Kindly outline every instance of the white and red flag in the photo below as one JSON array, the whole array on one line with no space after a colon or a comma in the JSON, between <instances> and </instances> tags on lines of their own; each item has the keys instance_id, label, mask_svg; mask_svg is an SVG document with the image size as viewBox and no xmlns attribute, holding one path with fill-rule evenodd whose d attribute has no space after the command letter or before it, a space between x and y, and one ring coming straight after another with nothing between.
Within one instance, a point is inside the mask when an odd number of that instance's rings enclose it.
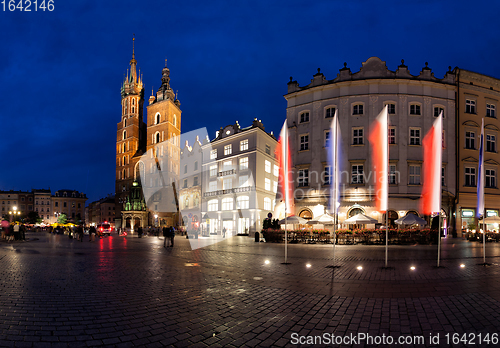
<instances>
[{"instance_id":1,"label":"white and red flag","mask_svg":"<svg viewBox=\"0 0 500 348\"><path fill-rule=\"evenodd\" d=\"M386 105L372 124L372 129L369 138L372 149L372 160L373 172L375 173L376 189L375 194L377 210L382 213L386 212L388 208L388 160L389 156L388 143L388 109Z\"/></svg>"},{"instance_id":2,"label":"white and red flag","mask_svg":"<svg viewBox=\"0 0 500 348\"><path fill-rule=\"evenodd\" d=\"M291 167L291 157L289 145L289 140L287 122L286 119L280 133L280 137L275 151L279 164L279 176L278 180L279 188L277 193L278 197L277 201L283 201L285 208L285 216L293 215L293 201L293 181Z\"/></svg>"},{"instance_id":3,"label":"white and red flag","mask_svg":"<svg viewBox=\"0 0 500 348\"><path fill-rule=\"evenodd\" d=\"M425 136L422 143L423 147L423 171L421 207L421 212L425 215L430 215L433 213L440 212L441 206L441 182L442 160L442 119L443 113L441 112L431 128Z\"/></svg>"}]
</instances>

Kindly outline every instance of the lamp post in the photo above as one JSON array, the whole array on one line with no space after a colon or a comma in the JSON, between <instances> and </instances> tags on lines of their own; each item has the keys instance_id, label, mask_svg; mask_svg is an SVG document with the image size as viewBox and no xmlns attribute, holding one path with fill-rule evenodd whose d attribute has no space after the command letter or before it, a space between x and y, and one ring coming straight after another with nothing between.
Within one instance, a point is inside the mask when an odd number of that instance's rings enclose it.
<instances>
[{"instance_id":1,"label":"lamp post","mask_svg":"<svg viewBox=\"0 0 500 348\"><path fill-rule=\"evenodd\" d=\"M17 206L14 206L12 211L9 211L10 223L12 223L12 219L13 215L16 216L14 215L19 215L22 213L19 211L17 211Z\"/></svg>"}]
</instances>

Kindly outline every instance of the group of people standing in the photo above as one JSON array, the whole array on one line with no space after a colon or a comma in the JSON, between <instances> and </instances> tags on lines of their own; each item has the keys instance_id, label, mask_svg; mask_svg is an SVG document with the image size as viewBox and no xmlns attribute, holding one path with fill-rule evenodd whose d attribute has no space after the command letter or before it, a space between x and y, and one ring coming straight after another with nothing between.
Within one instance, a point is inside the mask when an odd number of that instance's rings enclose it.
<instances>
[{"instance_id":1,"label":"group of people standing","mask_svg":"<svg viewBox=\"0 0 500 348\"><path fill-rule=\"evenodd\" d=\"M4 240L10 241L19 240L25 241L26 240L25 235L26 230L26 226L17 222L12 224L9 224L6 220L2 220L1 227L1 239Z\"/></svg>"},{"instance_id":2,"label":"group of people standing","mask_svg":"<svg viewBox=\"0 0 500 348\"><path fill-rule=\"evenodd\" d=\"M174 246L175 228L172 226L168 227L164 226L162 230L164 238L164 247L172 247ZM166 245L169 244L171 245Z\"/></svg>"}]
</instances>

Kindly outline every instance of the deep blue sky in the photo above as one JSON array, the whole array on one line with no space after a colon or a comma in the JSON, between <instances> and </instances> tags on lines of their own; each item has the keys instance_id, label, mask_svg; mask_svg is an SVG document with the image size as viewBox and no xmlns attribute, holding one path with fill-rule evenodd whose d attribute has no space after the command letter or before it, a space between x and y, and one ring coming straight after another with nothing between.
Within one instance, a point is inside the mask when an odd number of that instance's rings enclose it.
<instances>
[{"instance_id":1,"label":"deep blue sky","mask_svg":"<svg viewBox=\"0 0 500 348\"><path fill-rule=\"evenodd\" d=\"M440 79L451 65L500 78L499 3L490 1L373 1L369 0L329 1L207 1L55 0L55 10L51 12L0 12L0 71L1 119L0 148L3 160L0 172L0 190L28 190L32 188L75 189L86 193L91 202L114 192L116 123L120 120L120 87L131 58L133 32L136 38L136 58L144 78L147 100L152 88L158 89L165 57L171 72L171 86L178 91L182 112L182 133L206 126L212 138L217 129L238 120L243 127L249 125L254 117L261 118L267 130L278 132L285 117L287 83L291 75L302 86L308 84L319 66L327 79L333 79L345 61L354 73L372 55L386 61L389 69L395 70L403 58L412 74L417 75L426 61Z\"/></svg>"}]
</instances>

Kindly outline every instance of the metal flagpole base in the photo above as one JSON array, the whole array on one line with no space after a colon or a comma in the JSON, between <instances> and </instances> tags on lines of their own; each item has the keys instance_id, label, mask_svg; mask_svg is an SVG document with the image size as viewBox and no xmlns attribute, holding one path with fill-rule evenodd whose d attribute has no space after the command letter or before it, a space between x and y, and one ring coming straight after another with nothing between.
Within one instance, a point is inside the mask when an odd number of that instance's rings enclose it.
<instances>
[{"instance_id":1,"label":"metal flagpole base","mask_svg":"<svg viewBox=\"0 0 500 348\"><path fill-rule=\"evenodd\" d=\"M439 266L433 266L434 269L445 269L446 267L441 265Z\"/></svg>"},{"instance_id":2,"label":"metal flagpole base","mask_svg":"<svg viewBox=\"0 0 500 348\"><path fill-rule=\"evenodd\" d=\"M485 262L486 263L480 263L476 265L485 266L490 266L493 264L489 263Z\"/></svg>"},{"instance_id":3,"label":"metal flagpole base","mask_svg":"<svg viewBox=\"0 0 500 348\"><path fill-rule=\"evenodd\" d=\"M280 264L287 265L292 264L289 262L284 262Z\"/></svg>"},{"instance_id":4,"label":"metal flagpole base","mask_svg":"<svg viewBox=\"0 0 500 348\"><path fill-rule=\"evenodd\" d=\"M331 269L335 268L339 268L342 266L336 265L329 265L324 268L330 268Z\"/></svg>"},{"instance_id":5,"label":"metal flagpole base","mask_svg":"<svg viewBox=\"0 0 500 348\"><path fill-rule=\"evenodd\" d=\"M380 269L387 270L391 270L395 269L395 267L387 266L384 266L380 267Z\"/></svg>"}]
</instances>

